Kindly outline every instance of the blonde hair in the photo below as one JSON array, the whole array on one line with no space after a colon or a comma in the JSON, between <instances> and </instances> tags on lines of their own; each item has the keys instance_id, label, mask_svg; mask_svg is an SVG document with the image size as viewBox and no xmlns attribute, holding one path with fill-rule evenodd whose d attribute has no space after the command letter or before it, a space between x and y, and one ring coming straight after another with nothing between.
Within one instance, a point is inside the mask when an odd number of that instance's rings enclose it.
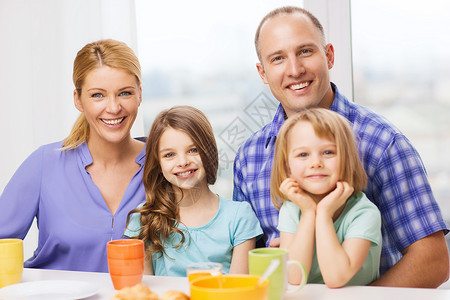
<instances>
[{"instance_id":1,"label":"blonde hair","mask_svg":"<svg viewBox=\"0 0 450 300\"><path fill-rule=\"evenodd\" d=\"M138 238L143 240L148 247L150 253L158 253L165 254L164 243L171 233L175 233L180 234L181 240L177 247L184 243L185 239L183 232L179 229L177 225L179 218L179 209L178 204L175 198L174 190L171 183L166 180L162 173L159 154L159 142L164 132L169 128L182 131L188 135L193 141L200 155L201 160L205 170L207 183L211 185L215 183L217 177L218 163L218 151L212 128L206 116L199 110L190 106L175 106L170 109L160 112L154 120L147 140L146 157L144 169L143 181L146 192L146 203L142 207L132 210L128 216L136 212L141 213L141 222L142 226Z\"/></svg>"},{"instance_id":2,"label":"blonde hair","mask_svg":"<svg viewBox=\"0 0 450 300\"><path fill-rule=\"evenodd\" d=\"M335 112L322 108L311 108L297 113L287 119L281 128L277 137L275 148L274 160L272 169L271 184L271 195L272 201L278 210L281 206L282 202L286 200L279 188L284 179L288 177L289 170L288 163L288 151L287 147L289 132L298 122L305 121L310 123L314 129L315 133L318 137L330 139L335 142L337 149L339 180L348 182L354 189L353 195L358 193L365 188L367 181L367 176L360 160L354 135L349 123L346 119Z\"/></svg>"},{"instance_id":3,"label":"blonde hair","mask_svg":"<svg viewBox=\"0 0 450 300\"><path fill-rule=\"evenodd\" d=\"M123 70L135 76L138 84L141 84L141 70L139 61L132 49L122 42L110 39L106 39L93 42L86 45L78 52L74 61L73 70L73 82L79 97L82 93L82 87L86 78L91 71L102 66L106 66ZM84 113L81 113L77 119L68 137L63 142L61 150L70 150L75 148L88 139L89 135L89 126Z\"/></svg>"}]
</instances>

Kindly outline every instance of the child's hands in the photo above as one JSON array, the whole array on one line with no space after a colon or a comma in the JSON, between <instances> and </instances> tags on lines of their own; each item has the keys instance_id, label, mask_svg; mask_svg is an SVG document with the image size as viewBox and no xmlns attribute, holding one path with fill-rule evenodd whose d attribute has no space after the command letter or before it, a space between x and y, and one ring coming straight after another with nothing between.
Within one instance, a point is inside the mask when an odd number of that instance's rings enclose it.
<instances>
[{"instance_id":1,"label":"child's hands","mask_svg":"<svg viewBox=\"0 0 450 300\"><path fill-rule=\"evenodd\" d=\"M335 189L322 199L317 206L317 212L325 213L332 219L336 211L344 205L349 197L350 197L354 190L353 186L346 182L342 181L338 181Z\"/></svg>"},{"instance_id":2,"label":"child's hands","mask_svg":"<svg viewBox=\"0 0 450 300\"><path fill-rule=\"evenodd\" d=\"M316 204L314 200L306 193L301 189L296 180L291 178L287 178L280 184L280 191L284 194L286 198L295 203L300 209L303 213L308 210L316 210Z\"/></svg>"}]
</instances>

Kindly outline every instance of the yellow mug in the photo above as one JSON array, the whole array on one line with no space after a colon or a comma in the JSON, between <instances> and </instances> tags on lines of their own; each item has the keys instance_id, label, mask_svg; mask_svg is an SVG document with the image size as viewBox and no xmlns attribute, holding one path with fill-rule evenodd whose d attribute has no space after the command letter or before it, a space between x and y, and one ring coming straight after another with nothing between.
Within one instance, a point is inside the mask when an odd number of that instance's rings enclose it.
<instances>
[{"instance_id":1,"label":"yellow mug","mask_svg":"<svg viewBox=\"0 0 450 300\"><path fill-rule=\"evenodd\" d=\"M21 282L23 267L24 260L23 255L23 241L20 239L0 239L0 288L9 285L19 283Z\"/></svg>"},{"instance_id":2,"label":"yellow mug","mask_svg":"<svg viewBox=\"0 0 450 300\"><path fill-rule=\"evenodd\" d=\"M245 275L220 275L218 276L201 277L192 281L190 287L191 300L267 300L269 291L269 281L265 280L262 284L258 285L259 276Z\"/></svg>"}]
</instances>

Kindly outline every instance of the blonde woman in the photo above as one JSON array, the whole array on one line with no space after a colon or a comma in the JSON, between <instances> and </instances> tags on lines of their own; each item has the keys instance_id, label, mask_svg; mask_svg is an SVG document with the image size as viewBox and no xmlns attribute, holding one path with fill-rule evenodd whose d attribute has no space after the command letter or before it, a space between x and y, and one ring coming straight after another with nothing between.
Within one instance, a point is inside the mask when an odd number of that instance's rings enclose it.
<instances>
[{"instance_id":1,"label":"blonde woman","mask_svg":"<svg viewBox=\"0 0 450 300\"><path fill-rule=\"evenodd\" d=\"M70 134L64 141L42 146L29 156L18 169L2 193L0 200L0 238L24 238L36 216L39 230L38 246L32 257L25 262L25 267L86 271L107 272L106 245L108 240L121 238L124 231L128 212L145 199L145 193L142 181L142 174L145 157L145 143L131 137L130 130L135 120L141 101L141 73L139 61L132 50L124 43L112 40L100 40L86 45L79 51L74 61L73 78L75 89L73 93L75 106L81 113Z\"/></svg>"}]
</instances>

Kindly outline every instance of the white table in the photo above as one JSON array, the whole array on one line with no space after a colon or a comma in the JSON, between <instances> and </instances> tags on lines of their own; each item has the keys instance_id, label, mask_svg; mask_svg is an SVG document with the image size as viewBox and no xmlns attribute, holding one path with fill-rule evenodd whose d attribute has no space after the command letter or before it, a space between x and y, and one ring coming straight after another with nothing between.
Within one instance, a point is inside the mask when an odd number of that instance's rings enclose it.
<instances>
[{"instance_id":1,"label":"white table","mask_svg":"<svg viewBox=\"0 0 450 300\"><path fill-rule=\"evenodd\" d=\"M22 277L22 282L26 282L44 280L69 280L86 281L97 284L99 288L99 292L95 295L85 300L110 299L118 292L114 289L109 273L84 272L72 271L65 271L41 269L25 268L24 269ZM171 277L153 276L145 275L142 282L152 290L160 295L167 290L179 290L189 295L189 285L186 277Z\"/></svg>"},{"instance_id":2,"label":"white table","mask_svg":"<svg viewBox=\"0 0 450 300\"><path fill-rule=\"evenodd\" d=\"M359 286L346 287L337 289L330 289L321 284L308 284L304 288L293 295L285 298L285 300L291 299L312 300L338 300L342 299L349 300L355 299L374 300L400 300L404 299L411 300L439 300L450 299L450 290L444 289L426 289L398 288ZM86 299L91 300L102 299L111 299L116 292L113 287L111 280L108 273L79 272L71 271L64 271L37 269L25 268L23 273L22 282L36 281L41 280L76 280L93 282L99 286L99 292L95 295ZM148 287L160 295L165 291L173 289L182 291L189 295L189 285L186 277L169 277L151 276L145 275L143 281Z\"/></svg>"}]
</instances>

